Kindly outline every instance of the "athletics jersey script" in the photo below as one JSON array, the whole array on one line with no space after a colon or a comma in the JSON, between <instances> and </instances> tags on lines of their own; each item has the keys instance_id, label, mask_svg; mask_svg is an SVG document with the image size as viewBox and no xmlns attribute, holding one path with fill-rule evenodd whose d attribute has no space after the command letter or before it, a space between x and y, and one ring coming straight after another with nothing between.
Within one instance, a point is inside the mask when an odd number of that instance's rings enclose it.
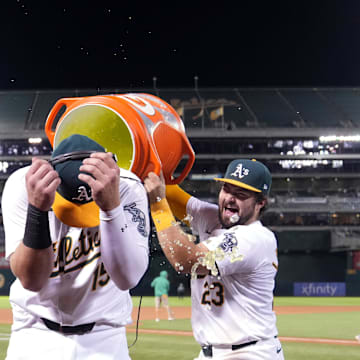
<instances>
[{"instance_id":1,"label":"athletics jersey script","mask_svg":"<svg viewBox=\"0 0 360 360\"><path fill-rule=\"evenodd\" d=\"M17 305L13 308L14 316L17 320L17 327L28 326L41 316L65 325L83 324L95 321L113 326L120 326L128 324L131 320L131 313L132 305L129 292L120 290L112 280L106 270L101 255L101 242L100 227L86 228L82 229L68 226L60 222L56 217L54 213L50 211L48 215L52 242L54 253L54 266L49 280L39 292L33 292L25 290L17 278L12 285L10 295L11 303ZM116 235L119 239L119 250L121 251L121 236L131 237L132 241L142 248L148 249L149 220L147 210L146 192L137 177L128 171L121 169L121 173L127 177L121 178L119 191L123 203L122 208L119 212L121 219ZM6 254L8 258L16 250L24 235L27 210L27 195L25 183L25 176L28 168L23 168L12 174L5 186L2 202L5 229ZM98 304L106 304L106 312L103 307Z\"/></svg>"},{"instance_id":2,"label":"athletics jersey script","mask_svg":"<svg viewBox=\"0 0 360 360\"><path fill-rule=\"evenodd\" d=\"M58 241L53 243L53 249L56 255L56 259L54 265L54 270L50 277L52 278L57 276L61 273L67 273L79 270L91 263L101 255L100 250L101 237L98 227L91 229L86 229L70 228L68 233ZM137 230L142 236L147 237L148 234L146 230L146 221L144 212L137 207L135 202L133 202L124 206L124 211L131 214L131 221L137 224ZM102 264L100 271L102 276L106 275L106 272ZM121 230L123 233L127 227L126 223ZM102 281L102 286L109 280L108 276L106 281Z\"/></svg>"},{"instance_id":3,"label":"athletics jersey script","mask_svg":"<svg viewBox=\"0 0 360 360\"><path fill-rule=\"evenodd\" d=\"M54 271L51 273L50 278L55 278L62 274L68 274L79 271L86 267L90 269L90 265L101 256L100 249L101 238L97 227L96 230L84 229L70 228L68 234L60 239L59 241L53 243L53 249L55 253ZM93 271L92 290L96 290L98 286L105 286L110 279L104 267L103 263L99 263Z\"/></svg>"}]
</instances>

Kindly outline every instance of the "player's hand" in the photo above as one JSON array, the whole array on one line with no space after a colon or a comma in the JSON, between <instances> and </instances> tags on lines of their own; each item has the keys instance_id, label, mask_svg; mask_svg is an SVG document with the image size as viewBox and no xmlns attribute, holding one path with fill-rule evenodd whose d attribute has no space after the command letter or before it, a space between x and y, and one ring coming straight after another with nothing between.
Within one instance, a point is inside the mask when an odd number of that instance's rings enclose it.
<instances>
[{"instance_id":1,"label":"player's hand","mask_svg":"<svg viewBox=\"0 0 360 360\"><path fill-rule=\"evenodd\" d=\"M148 194L150 204L156 203L157 202L166 197L166 191L165 182L162 172L159 176L153 172L150 172L144 180L144 186Z\"/></svg>"},{"instance_id":2,"label":"player's hand","mask_svg":"<svg viewBox=\"0 0 360 360\"><path fill-rule=\"evenodd\" d=\"M120 184L120 169L112 157L112 153L99 152L91 154L89 158L84 159L82 164L80 167L80 171L88 173L89 175L81 173L78 176L79 179L89 185L92 191L92 196L97 205L104 211L108 211L113 209L120 205L119 182Z\"/></svg>"},{"instance_id":3,"label":"player's hand","mask_svg":"<svg viewBox=\"0 0 360 360\"><path fill-rule=\"evenodd\" d=\"M26 175L26 187L28 196L28 200L30 204L39 209L43 211L48 211L51 207L54 201L56 189L61 184L61 180L58 174L49 163L45 160L37 158L32 158L32 163Z\"/></svg>"}]
</instances>

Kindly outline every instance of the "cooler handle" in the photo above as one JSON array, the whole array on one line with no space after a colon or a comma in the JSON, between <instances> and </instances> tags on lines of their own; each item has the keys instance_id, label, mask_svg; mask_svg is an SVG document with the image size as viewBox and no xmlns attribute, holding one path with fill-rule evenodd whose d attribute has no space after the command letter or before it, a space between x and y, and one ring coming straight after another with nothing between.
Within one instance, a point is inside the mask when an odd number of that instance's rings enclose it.
<instances>
[{"instance_id":1,"label":"cooler handle","mask_svg":"<svg viewBox=\"0 0 360 360\"><path fill-rule=\"evenodd\" d=\"M67 108L75 102L79 100L79 98L60 98L55 104L50 111L45 124L45 132L52 147L53 147L53 144L55 135L55 131L52 130L52 126L55 119L62 107L65 106Z\"/></svg>"},{"instance_id":2,"label":"cooler handle","mask_svg":"<svg viewBox=\"0 0 360 360\"><path fill-rule=\"evenodd\" d=\"M195 154L185 134L177 130L168 124L164 123L158 123L153 131L152 136L156 151L161 161L164 176L166 184L172 185L181 183L189 173L195 160ZM174 172L182 159L184 155L188 155L188 160L181 174L176 178L172 177Z\"/></svg>"},{"instance_id":3,"label":"cooler handle","mask_svg":"<svg viewBox=\"0 0 360 360\"><path fill-rule=\"evenodd\" d=\"M182 136L183 148L183 156L188 154L188 160L183 170L180 175L176 178L172 176L171 176L166 179L165 177L165 180L166 184L173 185L182 183L182 182L186 177L191 170L195 160L195 154L190 144L185 136L183 138ZM175 171L178 164L173 168L172 173ZM179 163L182 160L180 159Z\"/></svg>"}]
</instances>

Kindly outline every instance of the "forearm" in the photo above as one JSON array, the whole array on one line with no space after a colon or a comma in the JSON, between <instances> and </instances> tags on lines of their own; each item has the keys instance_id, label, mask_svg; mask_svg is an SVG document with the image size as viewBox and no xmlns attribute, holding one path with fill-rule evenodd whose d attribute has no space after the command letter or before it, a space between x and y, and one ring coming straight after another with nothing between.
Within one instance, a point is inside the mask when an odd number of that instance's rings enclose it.
<instances>
[{"instance_id":1,"label":"forearm","mask_svg":"<svg viewBox=\"0 0 360 360\"><path fill-rule=\"evenodd\" d=\"M41 210L30 204L28 204L26 223L24 233L23 241L19 245L12 256L10 262L12 270L21 282L24 288L33 291L39 291L43 287L50 275L53 267L54 255L50 234L48 218L48 212Z\"/></svg>"},{"instance_id":2,"label":"forearm","mask_svg":"<svg viewBox=\"0 0 360 360\"><path fill-rule=\"evenodd\" d=\"M194 251L196 252L195 245L192 241L190 236L184 233L179 225L174 225L168 228L157 232L158 236L158 240L161 247L165 255L172 266L177 272L184 273L190 273L193 266L194 266L198 260L188 256L190 253Z\"/></svg>"},{"instance_id":3,"label":"forearm","mask_svg":"<svg viewBox=\"0 0 360 360\"><path fill-rule=\"evenodd\" d=\"M142 277L146 270L148 265L148 250L143 239L141 234L128 225L122 206L116 208L108 212L100 211L100 218L101 248L101 257L106 270L111 278L121 290L127 290L135 287Z\"/></svg>"},{"instance_id":4,"label":"forearm","mask_svg":"<svg viewBox=\"0 0 360 360\"><path fill-rule=\"evenodd\" d=\"M47 281L52 271L54 262L54 254L52 246L44 249L33 249L26 246L22 243L20 243L15 252L10 256L10 263L11 269L14 274L20 281L24 288L31 291L40 291Z\"/></svg>"},{"instance_id":5,"label":"forearm","mask_svg":"<svg viewBox=\"0 0 360 360\"><path fill-rule=\"evenodd\" d=\"M202 244L194 244L194 237L184 232L176 221L165 198L159 202L153 203L151 206L151 213L156 228L160 245L166 257L176 271L184 273L191 273L192 271L196 271L196 273L208 273L207 269L201 265L202 259L208 251L206 247Z\"/></svg>"}]
</instances>

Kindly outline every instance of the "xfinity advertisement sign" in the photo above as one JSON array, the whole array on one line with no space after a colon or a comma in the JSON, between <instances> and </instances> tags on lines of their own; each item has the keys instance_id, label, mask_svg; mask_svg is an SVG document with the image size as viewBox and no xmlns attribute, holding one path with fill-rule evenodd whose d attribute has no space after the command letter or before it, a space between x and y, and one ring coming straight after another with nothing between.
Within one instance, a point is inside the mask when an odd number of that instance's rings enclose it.
<instances>
[{"instance_id":1,"label":"xfinity advertisement sign","mask_svg":"<svg viewBox=\"0 0 360 360\"><path fill-rule=\"evenodd\" d=\"M342 296L346 296L346 284L342 282L311 282L309 283L294 283L294 296L315 296L313 297L320 296L327 297Z\"/></svg>"}]
</instances>

